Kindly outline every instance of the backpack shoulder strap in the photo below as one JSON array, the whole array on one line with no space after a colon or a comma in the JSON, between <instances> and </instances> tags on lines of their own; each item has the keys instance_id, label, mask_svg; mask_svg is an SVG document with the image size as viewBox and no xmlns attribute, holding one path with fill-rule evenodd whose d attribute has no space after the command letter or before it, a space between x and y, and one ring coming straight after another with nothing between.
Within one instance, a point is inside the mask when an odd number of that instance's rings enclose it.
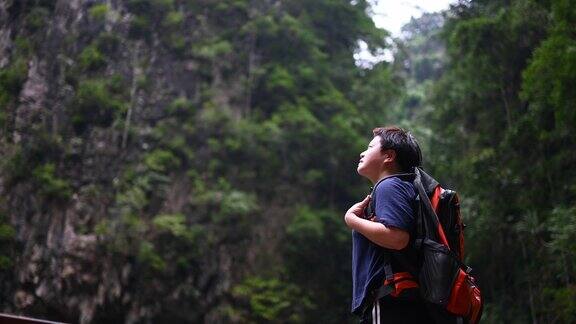
<instances>
[{"instance_id":1,"label":"backpack shoulder strap","mask_svg":"<svg viewBox=\"0 0 576 324\"><path fill-rule=\"evenodd\" d=\"M435 189L439 186L439 182L425 172L421 167L417 167L414 172L420 175L420 181L424 189L424 190L429 197L433 194Z\"/></svg>"},{"instance_id":2,"label":"backpack shoulder strap","mask_svg":"<svg viewBox=\"0 0 576 324\"><path fill-rule=\"evenodd\" d=\"M417 235L418 239L429 238L437 242L443 243L444 245L449 246L443 229L435 210L435 208L438 204L442 190L437 181L432 178L419 168L415 169L416 176L414 180L414 185L418 193L420 202L421 209L417 214ZM423 182L423 179L425 181L429 190L430 190L434 184L435 186L430 195L428 194Z\"/></svg>"}]
</instances>

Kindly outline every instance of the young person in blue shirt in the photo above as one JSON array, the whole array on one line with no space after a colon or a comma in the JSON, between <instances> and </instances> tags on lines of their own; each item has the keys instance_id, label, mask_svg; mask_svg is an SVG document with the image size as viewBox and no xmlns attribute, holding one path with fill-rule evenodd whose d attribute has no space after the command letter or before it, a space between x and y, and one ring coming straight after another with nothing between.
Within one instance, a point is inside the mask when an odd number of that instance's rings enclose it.
<instances>
[{"instance_id":1,"label":"young person in blue shirt","mask_svg":"<svg viewBox=\"0 0 576 324\"><path fill-rule=\"evenodd\" d=\"M416 191L408 174L413 173L414 167L421 166L421 153L417 141L409 132L397 127L386 127L373 129L374 136L365 151L361 153L357 170L360 175L370 180L374 185L373 193L354 205L345 213L345 223L352 230L353 240L352 267L353 289L352 312L360 316L360 323L433 323L422 300L418 296L416 282L410 274L408 264L416 258L411 252L410 245L415 228ZM374 198L372 215L365 216L365 210Z\"/></svg>"}]
</instances>

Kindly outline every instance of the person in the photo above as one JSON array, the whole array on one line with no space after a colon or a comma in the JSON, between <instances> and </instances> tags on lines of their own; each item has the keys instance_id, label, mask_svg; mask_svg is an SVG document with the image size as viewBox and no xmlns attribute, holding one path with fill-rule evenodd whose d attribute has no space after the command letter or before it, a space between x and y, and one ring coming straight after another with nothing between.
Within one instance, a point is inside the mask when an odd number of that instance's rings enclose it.
<instances>
[{"instance_id":1,"label":"person","mask_svg":"<svg viewBox=\"0 0 576 324\"><path fill-rule=\"evenodd\" d=\"M357 172L375 185L370 195L352 206L345 214L345 223L352 231L352 270L353 288L352 313L360 316L360 323L431 323L435 321L429 316L424 303L418 296L417 283L409 273L409 264L416 261L410 247L415 231L416 192L410 177L414 173L414 168L421 165L421 153L418 143L411 133L398 127L390 126L373 129L373 138L369 143L367 149L360 154ZM365 211L370 206L374 206L373 214L365 216ZM402 277L407 280L396 280Z\"/></svg>"}]
</instances>

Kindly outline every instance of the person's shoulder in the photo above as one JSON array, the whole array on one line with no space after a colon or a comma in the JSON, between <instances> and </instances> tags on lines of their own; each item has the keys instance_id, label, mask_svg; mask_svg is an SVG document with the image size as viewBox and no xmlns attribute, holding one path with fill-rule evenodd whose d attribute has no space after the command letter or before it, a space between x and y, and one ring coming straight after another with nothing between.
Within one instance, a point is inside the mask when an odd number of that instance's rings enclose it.
<instances>
[{"instance_id":1,"label":"person's shoulder","mask_svg":"<svg viewBox=\"0 0 576 324\"><path fill-rule=\"evenodd\" d=\"M377 193L394 191L403 193L407 194L411 196L415 191L412 182L408 180L396 176L392 176L383 180L377 187L376 190Z\"/></svg>"}]
</instances>

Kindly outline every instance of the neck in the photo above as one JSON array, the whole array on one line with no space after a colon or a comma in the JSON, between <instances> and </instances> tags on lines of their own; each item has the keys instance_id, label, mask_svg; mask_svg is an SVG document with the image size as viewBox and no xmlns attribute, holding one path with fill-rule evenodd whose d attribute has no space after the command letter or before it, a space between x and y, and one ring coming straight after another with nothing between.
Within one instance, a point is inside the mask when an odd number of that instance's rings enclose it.
<instances>
[{"instance_id":1,"label":"neck","mask_svg":"<svg viewBox=\"0 0 576 324\"><path fill-rule=\"evenodd\" d=\"M371 180L373 184L375 184L384 178L398 173L400 172L394 172L397 170L383 170L382 172L372 179Z\"/></svg>"}]
</instances>

